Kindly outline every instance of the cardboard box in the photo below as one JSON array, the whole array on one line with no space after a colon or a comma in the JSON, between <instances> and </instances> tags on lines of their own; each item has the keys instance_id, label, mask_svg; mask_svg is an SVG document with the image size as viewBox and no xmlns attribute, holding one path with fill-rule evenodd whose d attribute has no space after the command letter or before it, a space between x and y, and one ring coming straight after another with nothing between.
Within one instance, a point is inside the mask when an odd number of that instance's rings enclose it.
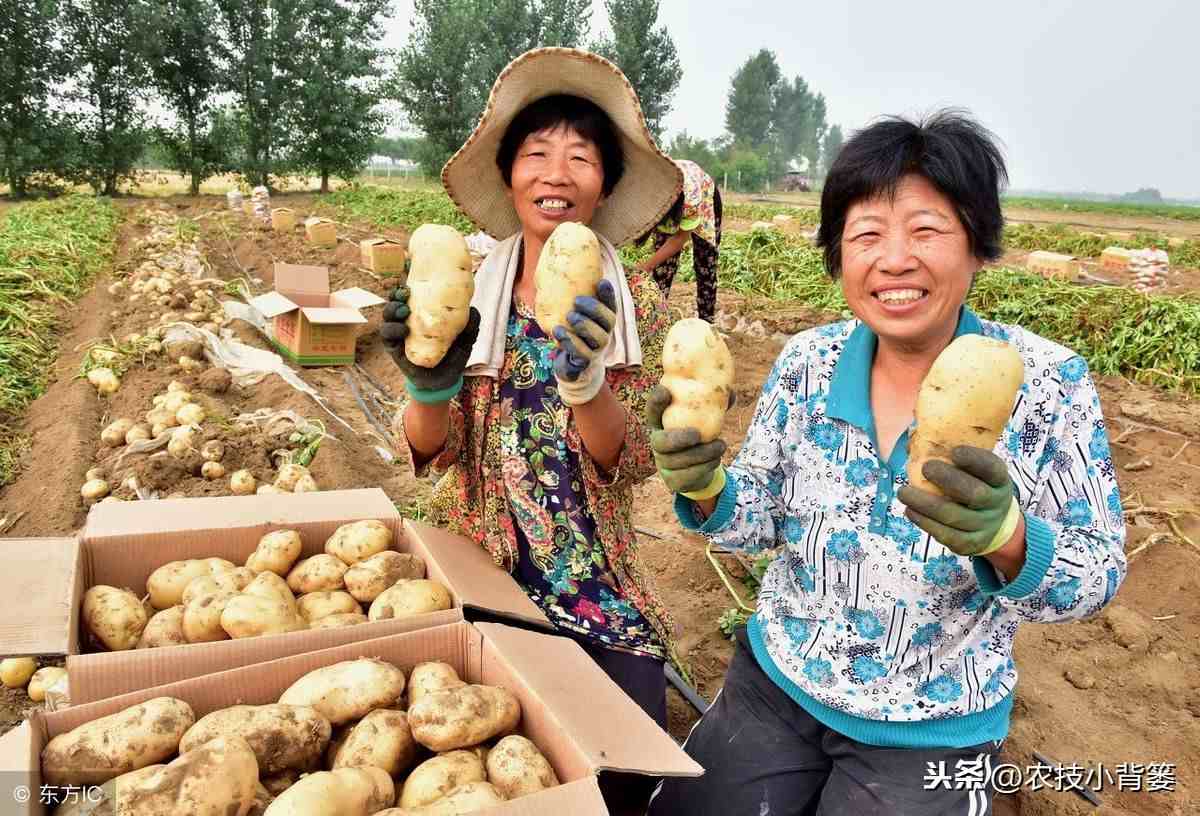
<instances>
[{"instance_id":1,"label":"cardboard box","mask_svg":"<svg viewBox=\"0 0 1200 816\"><path fill-rule=\"evenodd\" d=\"M1078 264L1073 256L1046 251L1040 250L1029 253L1026 263L1030 270L1046 278L1068 280L1074 280L1078 278L1079 270Z\"/></svg>"},{"instance_id":2,"label":"cardboard box","mask_svg":"<svg viewBox=\"0 0 1200 816\"><path fill-rule=\"evenodd\" d=\"M360 309L385 303L383 299L366 290L356 287L330 292L329 269L323 266L304 266L275 262L275 288L273 292L253 298L248 302L265 317L273 321L272 342L282 355L301 366L350 365L355 361L355 346L360 325L367 322Z\"/></svg>"},{"instance_id":3,"label":"cardboard box","mask_svg":"<svg viewBox=\"0 0 1200 816\"><path fill-rule=\"evenodd\" d=\"M169 696L185 700L198 717L235 704L261 705L276 702L281 693L301 676L317 668L361 657L377 657L401 667L407 676L416 663L439 660L449 663L469 682L506 687L519 698L523 710L519 731L542 749L561 782L560 786L479 812L481 816L601 816L608 814L599 790L597 775L604 771L656 776L697 777L704 771L602 672L575 641L499 625L458 623L262 662L251 655L251 665L204 675L57 712L35 712L27 722L0 738L0 771L6 771L6 786L26 785L30 791L40 791L40 751L50 739L84 723L156 697ZM32 801L3 812L39 816L49 812L34 794ZM11 790L0 790L0 797L13 803Z\"/></svg>"},{"instance_id":4,"label":"cardboard box","mask_svg":"<svg viewBox=\"0 0 1200 816\"><path fill-rule=\"evenodd\" d=\"M294 210L287 208L276 208L271 211L271 222L273 230L279 232L287 232L293 230L296 223Z\"/></svg>"},{"instance_id":5,"label":"cardboard box","mask_svg":"<svg viewBox=\"0 0 1200 816\"><path fill-rule=\"evenodd\" d=\"M403 245L396 241L384 238L369 238L361 241L360 246L363 266L375 272L387 274L400 274L404 269L406 254Z\"/></svg>"},{"instance_id":6,"label":"cardboard box","mask_svg":"<svg viewBox=\"0 0 1200 816\"><path fill-rule=\"evenodd\" d=\"M1104 250L1101 255L1101 264L1103 268L1109 269L1122 270L1127 269L1135 251L1119 247L1109 247Z\"/></svg>"},{"instance_id":7,"label":"cardboard box","mask_svg":"<svg viewBox=\"0 0 1200 816\"><path fill-rule=\"evenodd\" d=\"M465 619L503 620L550 630L551 624L511 577L495 565L484 549L462 537L402 519L382 490L370 489L311 493L110 503L93 506L81 539L0 539L6 569L0 577L0 593L28 600L13 606L0 628L0 653L8 655L66 655L73 704L89 702L133 690L245 664ZM142 596L151 571L173 560L218 556L242 565L264 533L281 528L297 529L304 541L303 558L323 551L325 541L339 525L361 519L380 519L392 529L395 549L420 555L426 563L428 577L447 586L456 608L401 620L377 621L341 628L152 649L87 653L89 640L81 625L80 608L84 591L99 584L128 588Z\"/></svg>"},{"instance_id":8,"label":"cardboard box","mask_svg":"<svg viewBox=\"0 0 1200 816\"><path fill-rule=\"evenodd\" d=\"M336 225L330 220L314 216L305 220L306 235L309 241L315 245L325 247L331 247L336 245L337 241Z\"/></svg>"}]
</instances>

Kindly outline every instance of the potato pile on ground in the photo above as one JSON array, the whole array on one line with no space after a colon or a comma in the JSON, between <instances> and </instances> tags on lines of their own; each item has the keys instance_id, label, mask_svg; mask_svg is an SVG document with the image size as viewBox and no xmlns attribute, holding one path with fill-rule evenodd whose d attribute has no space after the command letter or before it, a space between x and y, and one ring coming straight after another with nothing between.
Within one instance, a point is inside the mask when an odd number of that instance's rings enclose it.
<instances>
[{"instance_id":1,"label":"potato pile on ground","mask_svg":"<svg viewBox=\"0 0 1200 816\"><path fill-rule=\"evenodd\" d=\"M394 551L392 530L378 520L363 520L341 525L325 543L325 552L300 560L304 542L296 530L276 530L263 536L242 567L222 558L175 560L156 569L147 579L145 602L129 589L100 585L89 588L83 599L83 618L88 630L100 646L110 651L211 642L409 617L452 607L452 598L443 584L425 578L426 566L420 556Z\"/></svg>"},{"instance_id":2,"label":"potato pile on ground","mask_svg":"<svg viewBox=\"0 0 1200 816\"><path fill-rule=\"evenodd\" d=\"M0 682L4 687L12 689L25 688L31 701L38 703L45 702L48 693L57 694L64 700L67 696L67 674L64 668L53 666L39 668L34 657L11 657L0 660Z\"/></svg>"},{"instance_id":3,"label":"potato pile on ground","mask_svg":"<svg viewBox=\"0 0 1200 816\"><path fill-rule=\"evenodd\" d=\"M233 705L197 719L188 703L171 697L157 698L83 725L50 740L41 755L43 777L49 785L99 785L110 806L119 796L124 816L173 816L178 813L220 816L371 816L431 816L469 813L560 784L550 764L531 741L514 733L522 718L519 700L506 689L464 683L447 663L424 663L414 667L408 687L408 711L401 709L407 682L402 669L377 659L359 658L319 668L299 678L271 705ZM65 804L55 814L83 816L79 804Z\"/></svg>"}]
</instances>

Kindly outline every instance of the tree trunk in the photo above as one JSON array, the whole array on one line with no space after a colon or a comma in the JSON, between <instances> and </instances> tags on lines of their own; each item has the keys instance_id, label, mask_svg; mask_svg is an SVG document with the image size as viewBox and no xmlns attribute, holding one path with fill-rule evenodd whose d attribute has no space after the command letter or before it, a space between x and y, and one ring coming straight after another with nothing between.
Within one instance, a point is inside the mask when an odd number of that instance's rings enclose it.
<instances>
[{"instance_id":1,"label":"tree trunk","mask_svg":"<svg viewBox=\"0 0 1200 816\"><path fill-rule=\"evenodd\" d=\"M200 168L198 167L197 156L196 117L193 112L189 117L188 125L189 129L189 150L191 185L191 195L196 196L199 194L200 181Z\"/></svg>"},{"instance_id":2,"label":"tree trunk","mask_svg":"<svg viewBox=\"0 0 1200 816\"><path fill-rule=\"evenodd\" d=\"M321 184L320 193L325 194L330 193L329 184L329 173L327 169L322 169L321 174Z\"/></svg>"}]
</instances>

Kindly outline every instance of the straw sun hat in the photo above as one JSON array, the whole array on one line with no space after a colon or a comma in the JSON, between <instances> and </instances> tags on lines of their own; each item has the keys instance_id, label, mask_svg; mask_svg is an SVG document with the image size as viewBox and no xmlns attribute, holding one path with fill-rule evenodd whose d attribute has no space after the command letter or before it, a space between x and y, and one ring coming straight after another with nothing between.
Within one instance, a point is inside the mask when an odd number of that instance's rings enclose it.
<instances>
[{"instance_id":1,"label":"straw sun hat","mask_svg":"<svg viewBox=\"0 0 1200 816\"><path fill-rule=\"evenodd\" d=\"M588 51L550 46L529 51L512 61L499 75L492 88L485 111L471 136L442 169L442 183L457 207L485 232L502 241L522 228L496 162L499 145L509 124L526 106L548 95L566 94L588 99L602 109L614 123L626 165L622 178L595 215L590 226L619 247L654 228L671 207L683 186L682 172L657 146L646 126L638 98L631 84L614 64Z\"/></svg>"}]
</instances>

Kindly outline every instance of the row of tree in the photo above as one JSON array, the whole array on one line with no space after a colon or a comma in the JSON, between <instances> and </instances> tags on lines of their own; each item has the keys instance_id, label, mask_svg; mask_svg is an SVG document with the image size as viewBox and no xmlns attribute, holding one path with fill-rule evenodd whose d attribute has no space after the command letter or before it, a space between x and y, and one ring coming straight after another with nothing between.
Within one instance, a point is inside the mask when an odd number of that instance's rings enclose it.
<instances>
[{"instance_id":1,"label":"row of tree","mask_svg":"<svg viewBox=\"0 0 1200 816\"><path fill-rule=\"evenodd\" d=\"M90 184L97 192L113 195L120 180L131 177L149 143L156 143L173 167L189 176L194 194L205 177L232 170L253 184L268 184L271 177L296 173L320 175L324 189L330 176L357 173L386 124L378 105L384 91L385 51L377 45L390 4L387 0L51 0L0 0L0 74L0 170L12 193L20 196L35 187L51 187L64 182Z\"/></svg>"}]
</instances>

